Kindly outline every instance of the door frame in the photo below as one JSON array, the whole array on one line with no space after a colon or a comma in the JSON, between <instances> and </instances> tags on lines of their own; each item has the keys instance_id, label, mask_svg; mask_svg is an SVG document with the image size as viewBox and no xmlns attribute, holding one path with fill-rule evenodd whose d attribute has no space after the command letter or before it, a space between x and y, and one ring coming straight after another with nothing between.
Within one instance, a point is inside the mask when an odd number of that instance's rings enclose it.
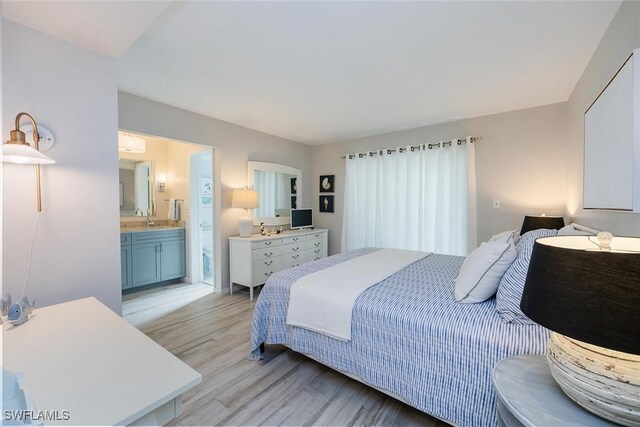
<instances>
[{"instance_id":1,"label":"door frame","mask_svg":"<svg viewBox=\"0 0 640 427\"><path fill-rule=\"evenodd\" d=\"M210 175L212 178L213 192L212 205L212 234L214 271L213 280L214 292L221 293L221 238L220 215L221 210L220 185L220 172L219 151L208 146L206 150L191 153L189 157L189 183L190 203L191 207L189 215L190 227L189 251L191 255L189 260L191 281L194 283L202 282L203 276L203 266L202 258L199 254L200 245L199 208L199 185L192 185L194 182L199 183L200 177L200 167L193 167L194 162L200 160L200 156L205 152L209 151L212 159Z\"/></svg>"}]
</instances>

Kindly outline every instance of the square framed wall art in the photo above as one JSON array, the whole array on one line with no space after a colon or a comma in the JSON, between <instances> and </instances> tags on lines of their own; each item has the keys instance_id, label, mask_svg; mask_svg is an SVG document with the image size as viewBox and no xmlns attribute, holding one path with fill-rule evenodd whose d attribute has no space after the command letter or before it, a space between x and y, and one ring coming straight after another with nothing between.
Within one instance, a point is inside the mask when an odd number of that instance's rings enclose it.
<instances>
[{"instance_id":1,"label":"square framed wall art","mask_svg":"<svg viewBox=\"0 0 640 427\"><path fill-rule=\"evenodd\" d=\"M320 195L319 198L319 212L324 213L333 213L334 211L334 196L332 195Z\"/></svg>"},{"instance_id":2,"label":"square framed wall art","mask_svg":"<svg viewBox=\"0 0 640 427\"><path fill-rule=\"evenodd\" d=\"M334 193L334 179L335 175L321 175L320 178L319 192L322 193Z\"/></svg>"}]
</instances>

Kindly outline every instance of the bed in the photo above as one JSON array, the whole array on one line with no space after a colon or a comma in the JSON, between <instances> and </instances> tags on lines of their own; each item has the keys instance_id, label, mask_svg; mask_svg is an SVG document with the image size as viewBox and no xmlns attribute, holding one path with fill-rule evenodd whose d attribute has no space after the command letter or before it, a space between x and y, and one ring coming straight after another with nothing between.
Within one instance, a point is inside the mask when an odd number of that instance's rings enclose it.
<instances>
[{"instance_id":1,"label":"bed","mask_svg":"<svg viewBox=\"0 0 640 427\"><path fill-rule=\"evenodd\" d=\"M253 317L250 360L260 360L262 344L282 344L363 382L399 398L413 407L450 423L463 426L497 426L496 400L491 381L492 368L501 359L520 354L544 354L549 332L541 326L505 323L495 310L495 299L476 304L461 304L454 301L453 285L465 257L432 254L408 266L362 293L357 299L353 309L351 341L343 341L315 332L286 324L290 288L300 277L378 250L374 248L365 248L336 255L274 274L266 284L257 301Z\"/></svg>"}]
</instances>

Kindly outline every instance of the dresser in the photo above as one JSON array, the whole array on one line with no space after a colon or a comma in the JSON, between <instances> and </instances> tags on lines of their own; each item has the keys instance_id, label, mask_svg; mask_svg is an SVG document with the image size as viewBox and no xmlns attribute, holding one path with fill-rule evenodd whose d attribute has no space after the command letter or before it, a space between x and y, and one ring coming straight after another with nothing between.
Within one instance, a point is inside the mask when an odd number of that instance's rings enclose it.
<instances>
[{"instance_id":1,"label":"dresser","mask_svg":"<svg viewBox=\"0 0 640 427\"><path fill-rule=\"evenodd\" d=\"M316 229L314 230L290 231L269 236L254 235L246 238L234 237L229 237L230 251L230 269L231 291L232 293L234 284L250 287L250 300L253 301L253 288L260 285L264 284L271 275L277 272L326 257L328 242L328 229Z\"/></svg>"}]
</instances>

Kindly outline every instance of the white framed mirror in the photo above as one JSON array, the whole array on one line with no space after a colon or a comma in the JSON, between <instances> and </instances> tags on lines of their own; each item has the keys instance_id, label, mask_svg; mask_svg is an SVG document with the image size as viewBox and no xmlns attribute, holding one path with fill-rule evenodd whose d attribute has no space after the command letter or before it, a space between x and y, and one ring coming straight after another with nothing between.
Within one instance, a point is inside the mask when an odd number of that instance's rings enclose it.
<instances>
[{"instance_id":1,"label":"white framed mirror","mask_svg":"<svg viewBox=\"0 0 640 427\"><path fill-rule=\"evenodd\" d=\"M259 206L253 213L255 226L263 223L270 226L290 224L290 210L297 207L302 192L301 179L301 169L277 163L250 161L247 164L247 185L249 189L254 189L258 192Z\"/></svg>"},{"instance_id":2,"label":"white framed mirror","mask_svg":"<svg viewBox=\"0 0 640 427\"><path fill-rule=\"evenodd\" d=\"M124 158L120 157L119 161L120 217L147 216L154 216L156 213L155 171L153 162L149 160Z\"/></svg>"}]
</instances>

